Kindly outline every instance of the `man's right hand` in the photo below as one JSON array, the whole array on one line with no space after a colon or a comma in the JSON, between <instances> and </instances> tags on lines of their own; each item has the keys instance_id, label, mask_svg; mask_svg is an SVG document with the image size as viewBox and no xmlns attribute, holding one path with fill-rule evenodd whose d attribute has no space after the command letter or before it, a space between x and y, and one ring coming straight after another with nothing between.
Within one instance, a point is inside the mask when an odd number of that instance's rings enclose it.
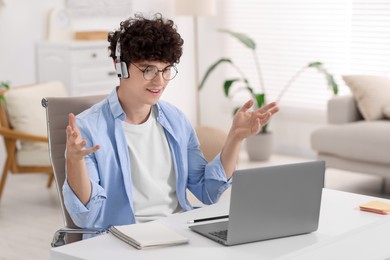
<instances>
[{"instance_id":1,"label":"man's right hand","mask_svg":"<svg viewBox=\"0 0 390 260\"><path fill-rule=\"evenodd\" d=\"M69 116L69 124L66 129L67 140L66 143L66 151L67 181L70 186L76 195L85 206L88 202L91 195L91 185L87 170L86 164L84 158L84 156L88 155L100 149L100 145L96 145L90 148L86 149L87 141L82 139L82 136L76 124L75 118L74 114L70 113Z\"/></svg>"},{"instance_id":2,"label":"man's right hand","mask_svg":"<svg viewBox=\"0 0 390 260\"><path fill-rule=\"evenodd\" d=\"M69 123L66 129L67 136L66 149L66 155L68 160L72 160L78 161L83 160L84 156L88 155L100 149L100 145L96 145L90 148L86 149L85 148L86 144L87 146L87 141L82 139L81 133L80 132L76 124L75 117L74 113L70 113L69 116Z\"/></svg>"}]
</instances>

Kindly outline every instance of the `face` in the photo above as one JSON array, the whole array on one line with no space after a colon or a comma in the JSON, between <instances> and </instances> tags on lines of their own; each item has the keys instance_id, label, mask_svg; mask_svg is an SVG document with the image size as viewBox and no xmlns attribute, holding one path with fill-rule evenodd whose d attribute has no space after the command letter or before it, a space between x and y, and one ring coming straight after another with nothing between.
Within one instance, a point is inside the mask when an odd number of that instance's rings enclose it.
<instances>
[{"instance_id":1,"label":"face","mask_svg":"<svg viewBox=\"0 0 390 260\"><path fill-rule=\"evenodd\" d=\"M143 61L141 62L136 62L133 64L129 64L129 73L130 77L127 79L121 79L120 87L118 92L121 102L125 102L129 106L150 106L156 104L160 98L166 87L169 81L165 80L163 77L162 72L158 72L154 78L150 80L145 79L143 71L147 69L145 73L150 73L148 66L153 66L157 67L159 71L166 69L170 64L162 62L150 61Z\"/></svg>"}]
</instances>

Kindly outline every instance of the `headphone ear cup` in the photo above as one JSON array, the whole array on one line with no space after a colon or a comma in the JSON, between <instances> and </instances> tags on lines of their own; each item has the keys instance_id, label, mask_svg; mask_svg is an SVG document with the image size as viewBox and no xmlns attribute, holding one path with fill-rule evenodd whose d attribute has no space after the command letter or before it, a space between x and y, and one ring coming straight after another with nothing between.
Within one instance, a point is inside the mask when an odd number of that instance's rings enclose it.
<instances>
[{"instance_id":1,"label":"headphone ear cup","mask_svg":"<svg viewBox=\"0 0 390 260\"><path fill-rule=\"evenodd\" d=\"M118 78L122 78L122 73L121 64L117 62L116 64L115 62L115 67Z\"/></svg>"},{"instance_id":2,"label":"headphone ear cup","mask_svg":"<svg viewBox=\"0 0 390 260\"><path fill-rule=\"evenodd\" d=\"M122 74L122 78L129 78L129 74L127 66L125 62L120 62Z\"/></svg>"},{"instance_id":3,"label":"headphone ear cup","mask_svg":"<svg viewBox=\"0 0 390 260\"><path fill-rule=\"evenodd\" d=\"M116 63L115 64L116 72L118 77L121 78L129 78L129 75L126 63L124 62L118 62Z\"/></svg>"}]
</instances>

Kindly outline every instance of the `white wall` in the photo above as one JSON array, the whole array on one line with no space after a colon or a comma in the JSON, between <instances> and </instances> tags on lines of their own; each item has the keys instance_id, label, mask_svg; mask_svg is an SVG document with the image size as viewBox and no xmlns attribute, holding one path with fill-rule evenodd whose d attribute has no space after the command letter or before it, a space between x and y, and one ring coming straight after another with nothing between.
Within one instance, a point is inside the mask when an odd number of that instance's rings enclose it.
<instances>
[{"instance_id":1,"label":"white wall","mask_svg":"<svg viewBox=\"0 0 390 260\"><path fill-rule=\"evenodd\" d=\"M29 84L36 82L35 53L35 44L46 39L47 18L49 10L55 7L61 7L65 6L65 0L5 0L5 6L0 12L0 33L1 37L0 46L0 80L8 80L13 85ZM141 12L149 14L160 12L166 16L174 19L185 42L183 55L178 66L179 74L169 85L163 98L173 103L183 110L194 125L196 121L195 99L194 54L193 21L192 17L181 16L175 17L174 13L173 0L133 0L133 12ZM292 118L283 111L272 121L271 128L275 134L275 151L299 155L313 155L309 143L309 132L324 123L324 115L313 116L307 119L299 115ZM231 105L229 100L225 98L222 91L221 82L223 71L219 71L210 79L207 87L200 92L201 104L201 123L221 127L228 130L231 122ZM210 64L223 55L223 37L215 30L222 27L223 14L218 13L216 17L198 17L199 33L199 59L201 76ZM75 21L74 26L83 29L101 27L105 29L110 28L116 28L121 18L91 19ZM3 145L0 141L0 166L2 169L5 158ZM223 4L223 0L218 0L219 7Z\"/></svg>"},{"instance_id":2,"label":"white wall","mask_svg":"<svg viewBox=\"0 0 390 260\"><path fill-rule=\"evenodd\" d=\"M45 40L47 35L47 20L49 12L52 8L64 7L66 0L36 0L32 1L28 0L5 0L5 4L4 8L0 10L0 33L1 37L0 46L0 81L10 81L11 87L17 85L30 84L36 82L36 67L35 46L37 42ZM192 30L193 26L191 17L174 17L173 0L133 0L133 11L127 16L131 16L135 12L141 12L147 14L152 14L160 11L164 16L174 19L185 42L184 53L178 66L179 72L178 76L171 83L164 94L163 99L167 100L177 106L185 113L192 123L195 123L195 91L193 59L193 37ZM112 18L98 18L78 19L72 22L75 30L88 29L113 29L117 28L124 17ZM2 170L5 159L5 152L3 143L1 139L0 144L0 166Z\"/></svg>"},{"instance_id":3,"label":"white wall","mask_svg":"<svg viewBox=\"0 0 390 260\"><path fill-rule=\"evenodd\" d=\"M10 81L12 85L16 85L27 84L35 82L35 43L44 39L46 34L46 24L47 14L51 8L63 6L64 0L36 0L32 1L28 0L5 0L5 6L0 11L0 33L1 37L0 44L0 81ZM0 140L0 167L3 168L5 157L5 152L3 142L4 141Z\"/></svg>"},{"instance_id":4,"label":"white wall","mask_svg":"<svg viewBox=\"0 0 390 260\"><path fill-rule=\"evenodd\" d=\"M14 85L27 84L35 81L35 42L42 40L46 34L46 24L47 14L51 8L57 7L63 5L64 0L36 0L32 1L26 0L5 0L5 6L0 11L0 33L1 37L0 46L0 80L8 80Z\"/></svg>"}]
</instances>

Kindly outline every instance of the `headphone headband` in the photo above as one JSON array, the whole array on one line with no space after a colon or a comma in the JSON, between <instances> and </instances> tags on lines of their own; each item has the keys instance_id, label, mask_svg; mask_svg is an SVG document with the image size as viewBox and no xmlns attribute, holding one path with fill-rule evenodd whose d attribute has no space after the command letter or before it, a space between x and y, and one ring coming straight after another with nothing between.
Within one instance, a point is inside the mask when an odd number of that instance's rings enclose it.
<instances>
[{"instance_id":1,"label":"headphone headband","mask_svg":"<svg viewBox=\"0 0 390 260\"><path fill-rule=\"evenodd\" d=\"M120 42L120 38L118 38L118 40L116 44L115 55L117 59L117 62L120 62L121 50Z\"/></svg>"},{"instance_id":2,"label":"headphone headband","mask_svg":"<svg viewBox=\"0 0 390 260\"><path fill-rule=\"evenodd\" d=\"M129 78L129 75L127 66L125 62L121 61L121 51L120 40L120 36L117 41L115 51L116 61L115 66L118 78Z\"/></svg>"}]
</instances>

